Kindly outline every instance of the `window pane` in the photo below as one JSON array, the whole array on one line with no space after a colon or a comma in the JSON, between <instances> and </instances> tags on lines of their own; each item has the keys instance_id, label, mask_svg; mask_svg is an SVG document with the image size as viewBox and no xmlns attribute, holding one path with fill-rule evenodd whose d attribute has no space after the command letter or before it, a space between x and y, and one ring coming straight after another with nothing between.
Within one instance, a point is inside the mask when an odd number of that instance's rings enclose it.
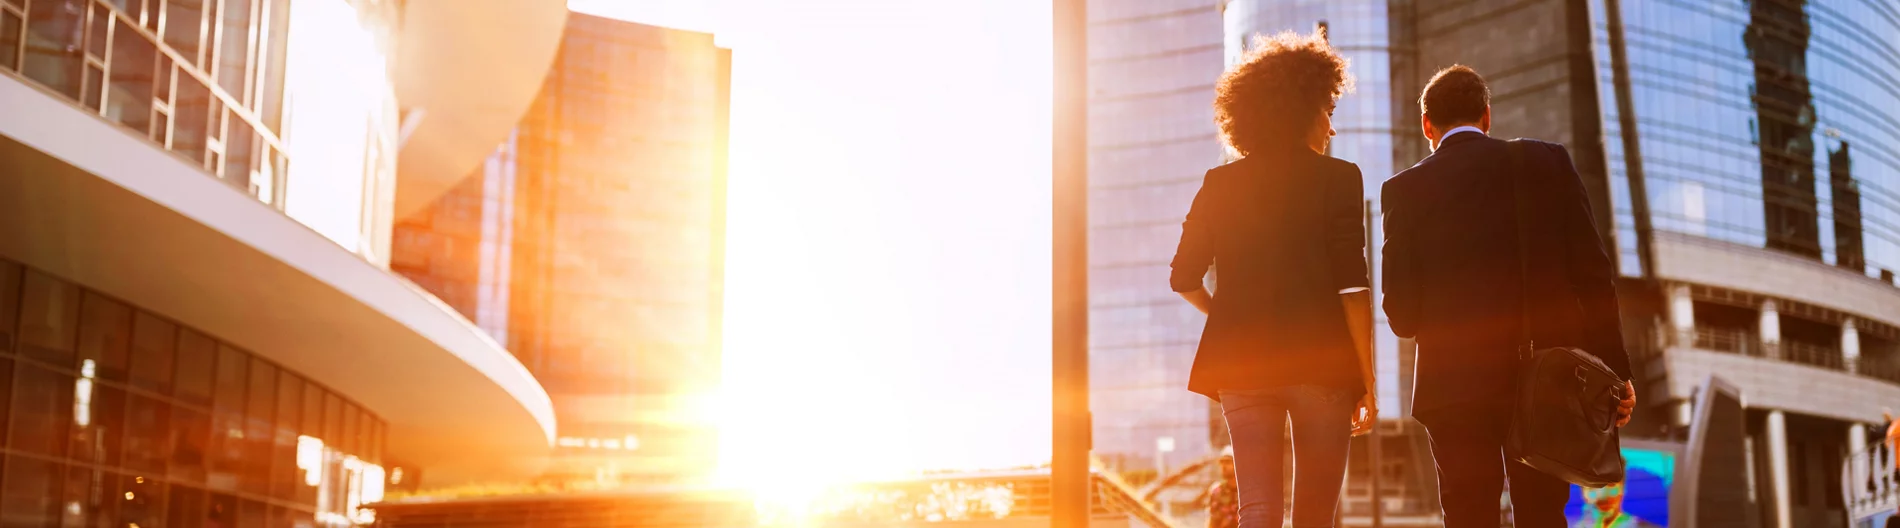
<instances>
[{"instance_id":1,"label":"window pane","mask_svg":"<svg viewBox=\"0 0 1900 528\"><path fill-rule=\"evenodd\" d=\"M125 381L132 328L132 310L123 304L87 291L82 297L79 327L79 357L81 361L81 376L87 376L86 368L89 362L92 369L91 376L114 381Z\"/></svg>"},{"instance_id":2,"label":"window pane","mask_svg":"<svg viewBox=\"0 0 1900 528\"><path fill-rule=\"evenodd\" d=\"M219 348L213 415L211 471L208 478L208 487L217 490L231 490L239 487L239 475L244 463L244 415L248 365L250 360L247 354L222 344Z\"/></svg>"},{"instance_id":3,"label":"window pane","mask_svg":"<svg viewBox=\"0 0 1900 528\"><path fill-rule=\"evenodd\" d=\"M209 528L222 528L232 526L237 526L238 500L230 495L219 493L212 493L204 520L204 527Z\"/></svg>"},{"instance_id":4,"label":"window pane","mask_svg":"<svg viewBox=\"0 0 1900 528\"><path fill-rule=\"evenodd\" d=\"M154 479L141 476L124 475L119 477L119 493L121 499L116 513L118 521L114 526L126 527L133 526L164 526L161 514L166 503L165 486Z\"/></svg>"},{"instance_id":5,"label":"window pane","mask_svg":"<svg viewBox=\"0 0 1900 528\"><path fill-rule=\"evenodd\" d=\"M265 504L254 500L245 500L240 503L239 520L237 526L261 528L265 526L267 516Z\"/></svg>"},{"instance_id":6,"label":"window pane","mask_svg":"<svg viewBox=\"0 0 1900 528\"><path fill-rule=\"evenodd\" d=\"M233 113L229 113L227 125L229 129L225 147L224 170L221 176L227 184L245 194L251 194L251 176L253 131L249 124Z\"/></svg>"},{"instance_id":7,"label":"window pane","mask_svg":"<svg viewBox=\"0 0 1900 528\"><path fill-rule=\"evenodd\" d=\"M205 509L205 492L200 489L190 487L173 485L170 490L169 505L167 510L169 522L165 524L166 528L202 528Z\"/></svg>"},{"instance_id":8,"label":"window pane","mask_svg":"<svg viewBox=\"0 0 1900 528\"><path fill-rule=\"evenodd\" d=\"M0 358L0 423L6 423L12 407L11 403L15 376L14 372L15 364L13 360ZM6 440L5 435L0 435L0 443Z\"/></svg>"},{"instance_id":9,"label":"window pane","mask_svg":"<svg viewBox=\"0 0 1900 528\"><path fill-rule=\"evenodd\" d=\"M107 55L107 49L108 33L114 19L110 10L99 8L95 8L88 26L87 45L87 52L90 57L103 61Z\"/></svg>"},{"instance_id":10,"label":"window pane","mask_svg":"<svg viewBox=\"0 0 1900 528\"><path fill-rule=\"evenodd\" d=\"M152 141L162 146L169 144L172 124L169 114L165 111L161 110L154 110L152 123L151 134Z\"/></svg>"},{"instance_id":11,"label":"window pane","mask_svg":"<svg viewBox=\"0 0 1900 528\"><path fill-rule=\"evenodd\" d=\"M216 343L207 337L189 329L180 329L178 343L173 386L178 399L187 403L208 407L211 402L212 371L216 352Z\"/></svg>"},{"instance_id":12,"label":"window pane","mask_svg":"<svg viewBox=\"0 0 1900 528\"><path fill-rule=\"evenodd\" d=\"M298 428L301 418L302 380L286 370L279 373L274 439L271 458L270 494L276 498L288 500L294 498L295 486L302 484L302 477L295 463Z\"/></svg>"},{"instance_id":13,"label":"window pane","mask_svg":"<svg viewBox=\"0 0 1900 528\"><path fill-rule=\"evenodd\" d=\"M19 46L22 40L24 24L22 19L8 11L0 10L0 69L17 70Z\"/></svg>"},{"instance_id":14,"label":"window pane","mask_svg":"<svg viewBox=\"0 0 1900 528\"><path fill-rule=\"evenodd\" d=\"M94 526L95 522L102 526L112 516L112 509L118 501L109 499L107 487L115 475L83 466L68 466L62 488L62 512L63 526L72 527L83 527Z\"/></svg>"},{"instance_id":15,"label":"window pane","mask_svg":"<svg viewBox=\"0 0 1900 528\"><path fill-rule=\"evenodd\" d=\"M97 111L101 108L105 75L103 69L97 66L89 64L84 67L84 88L81 103L87 108Z\"/></svg>"},{"instance_id":16,"label":"window pane","mask_svg":"<svg viewBox=\"0 0 1900 528\"><path fill-rule=\"evenodd\" d=\"M343 418L339 435L340 441L339 450L349 455L360 456L362 452L360 445L358 423L360 419L359 409L354 405L346 402L344 405Z\"/></svg>"},{"instance_id":17,"label":"window pane","mask_svg":"<svg viewBox=\"0 0 1900 528\"><path fill-rule=\"evenodd\" d=\"M253 97L257 113L264 126L274 133L281 134L283 129L284 74L287 48L283 39L287 33L289 9L288 0L263 0L269 25L259 31L259 35L275 36L275 40L269 40L264 43L264 64L260 71L260 92Z\"/></svg>"},{"instance_id":18,"label":"window pane","mask_svg":"<svg viewBox=\"0 0 1900 528\"><path fill-rule=\"evenodd\" d=\"M252 358L244 437L245 450L242 474L243 490L255 490L258 494L268 493L270 483L271 455L274 444L274 431L272 425L272 415L275 408L277 369L264 360Z\"/></svg>"},{"instance_id":19,"label":"window pane","mask_svg":"<svg viewBox=\"0 0 1900 528\"><path fill-rule=\"evenodd\" d=\"M304 403L300 430L300 434L319 438L323 436L322 427L324 415L323 403L325 398L325 391L320 386L306 381L304 385L303 397Z\"/></svg>"},{"instance_id":20,"label":"window pane","mask_svg":"<svg viewBox=\"0 0 1900 528\"><path fill-rule=\"evenodd\" d=\"M37 0L27 14L26 47L22 71L26 76L71 99L78 100L80 93L83 58L82 50L86 9L82 0Z\"/></svg>"},{"instance_id":21,"label":"window pane","mask_svg":"<svg viewBox=\"0 0 1900 528\"><path fill-rule=\"evenodd\" d=\"M171 150L182 154L193 161L202 163L205 157L207 136L210 131L209 114L211 102L211 92L195 78L187 75L180 75L177 80L177 92L174 104L174 123L171 140Z\"/></svg>"},{"instance_id":22,"label":"window pane","mask_svg":"<svg viewBox=\"0 0 1900 528\"><path fill-rule=\"evenodd\" d=\"M187 61L197 65L201 43L203 36L204 0L167 0L164 24L164 41Z\"/></svg>"},{"instance_id":23,"label":"window pane","mask_svg":"<svg viewBox=\"0 0 1900 528\"><path fill-rule=\"evenodd\" d=\"M173 357L178 340L176 326L149 313L139 312L134 318L131 359L131 382L133 386L169 395L171 391L173 371Z\"/></svg>"},{"instance_id":24,"label":"window pane","mask_svg":"<svg viewBox=\"0 0 1900 528\"><path fill-rule=\"evenodd\" d=\"M5 475L0 493L0 519L4 519L8 527L56 526L59 522L57 497L54 492L59 489L62 469L61 465L37 459L20 456L8 456L5 463Z\"/></svg>"},{"instance_id":25,"label":"window pane","mask_svg":"<svg viewBox=\"0 0 1900 528\"><path fill-rule=\"evenodd\" d=\"M10 261L0 260L0 352L8 352L12 350L18 322L18 307L20 295L21 266Z\"/></svg>"},{"instance_id":26,"label":"window pane","mask_svg":"<svg viewBox=\"0 0 1900 528\"><path fill-rule=\"evenodd\" d=\"M74 459L116 467L121 463L124 431L126 396L123 390L80 378L76 392L75 413L70 456Z\"/></svg>"},{"instance_id":27,"label":"window pane","mask_svg":"<svg viewBox=\"0 0 1900 528\"><path fill-rule=\"evenodd\" d=\"M166 465L170 455L168 441L170 437L170 405L161 401L132 394L128 400L127 434L124 439L125 467L133 471L134 476L145 477L156 477L166 474Z\"/></svg>"},{"instance_id":28,"label":"window pane","mask_svg":"<svg viewBox=\"0 0 1900 528\"><path fill-rule=\"evenodd\" d=\"M219 83L227 93L240 101L244 101L245 93L244 87L250 65L249 44L249 32L251 28L251 0L226 0L223 7L221 45L218 70Z\"/></svg>"},{"instance_id":29,"label":"window pane","mask_svg":"<svg viewBox=\"0 0 1900 528\"><path fill-rule=\"evenodd\" d=\"M32 270L27 270L24 277L20 325L22 352L26 356L56 364L65 368L72 368L78 311L79 290L72 285Z\"/></svg>"},{"instance_id":30,"label":"window pane","mask_svg":"<svg viewBox=\"0 0 1900 528\"><path fill-rule=\"evenodd\" d=\"M172 92L173 80L177 75L173 62L168 55L158 55L154 71L156 77L153 86L155 99L170 104L172 100Z\"/></svg>"},{"instance_id":31,"label":"window pane","mask_svg":"<svg viewBox=\"0 0 1900 528\"><path fill-rule=\"evenodd\" d=\"M317 438L323 438L322 427L324 421L324 404L326 391L317 385L306 381L304 385L300 434ZM318 488L300 483L294 487L294 499L297 504L312 508L316 506ZM301 483L304 477L304 470L296 473Z\"/></svg>"},{"instance_id":32,"label":"window pane","mask_svg":"<svg viewBox=\"0 0 1900 528\"><path fill-rule=\"evenodd\" d=\"M210 431L210 417L205 413L182 406L172 406L171 411L171 438L172 452L169 474L173 479L193 483L201 483L205 481L206 448Z\"/></svg>"},{"instance_id":33,"label":"window pane","mask_svg":"<svg viewBox=\"0 0 1900 528\"><path fill-rule=\"evenodd\" d=\"M72 418L75 380L72 376L51 371L40 367L22 364L17 369L13 422L9 437L9 444L13 449L52 456L63 456L67 442L68 426Z\"/></svg>"},{"instance_id":34,"label":"window pane","mask_svg":"<svg viewBox=\"0 0 1900 528\"><path fill-rule=\"evenodd\" d=\"M106 116L132 130L143 133L149 130L151 103L154 93L156 49L151 42L136 34L129 24L119 20L117 30L118 38L113 39L110 78L110 92L107 98Z\"/></svg>"},{"instance_id":35,"label":"window pane","mask_svg":"<svg viewBox=\"0 0 1900 528\"><path fill-rule=\"evenodd\" d=\"M341 399L334 394L326 391L324 404L325 408L325 418L322 437L325 441L326 446L336 448L342 445L342 421L343 415Z\"/></svg>"}]
</instances>

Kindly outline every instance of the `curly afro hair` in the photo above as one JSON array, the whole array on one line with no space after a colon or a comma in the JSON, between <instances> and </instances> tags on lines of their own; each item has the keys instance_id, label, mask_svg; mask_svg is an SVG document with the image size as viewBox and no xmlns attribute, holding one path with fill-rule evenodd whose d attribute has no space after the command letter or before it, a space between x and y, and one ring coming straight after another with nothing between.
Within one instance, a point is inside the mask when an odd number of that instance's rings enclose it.
<instances>
[{"instance_id":1,"label":"curly afro hair","mask_svg":"<svg viewBox=\"0 0 1900 528\"><path fill-rule=\"evenodd\" d=\"M1256 36L1250 49L1244 53L1240 61L1221 76L1216 86L1215 119L1226 145L1242 158L1276 144L1301 142L1319 115L1352 87L1353 79L1348 71L1348 60L1337 53L1320 32L1305 35L1289 32Z\"/></svg>"}]
</instances>

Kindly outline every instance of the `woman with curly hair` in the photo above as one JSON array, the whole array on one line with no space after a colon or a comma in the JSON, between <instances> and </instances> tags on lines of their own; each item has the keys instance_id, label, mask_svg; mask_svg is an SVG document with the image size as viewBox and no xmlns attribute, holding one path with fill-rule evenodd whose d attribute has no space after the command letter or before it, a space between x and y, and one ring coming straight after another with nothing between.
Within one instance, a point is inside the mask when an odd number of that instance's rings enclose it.
<instances>
[{"instance_id":1,"label":"woman with curly hair","mask_svg":"<svg viewBox=\"0 0 1900 528\"><path fill-rule=\"evenodd\" d=\"M1237 474L1240 527L1248 528L1280 527L1285 513L1282 473L1289 416L1295 457L1292 523L1295 528L1331 527L1344 475L1350 437L1370 431L1377 418L1370 346L1371 298L1366 257L1361 173L1354 164L1328 156L1332 112L1338 98L1351 89L1347 63L1320 35L1283 34L1257 38L1252 49L1217 81L1216 120L1226 145L1238 159L1208 171L1187 215L1170 278L1172 288L1208 317L1190 375L1189 389L1217 400L1229 425ZM1210 292L1202 280L1213 267L1218 291Z\"/></svg>"}]
</instances>

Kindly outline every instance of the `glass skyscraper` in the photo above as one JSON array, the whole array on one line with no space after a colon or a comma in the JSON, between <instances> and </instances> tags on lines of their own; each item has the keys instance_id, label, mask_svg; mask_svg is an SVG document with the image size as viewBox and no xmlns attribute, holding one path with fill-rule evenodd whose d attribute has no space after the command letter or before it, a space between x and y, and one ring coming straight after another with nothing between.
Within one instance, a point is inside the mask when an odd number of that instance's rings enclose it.
<instances>
[{"instance_id":1,"label":"glass skyscraper","mask_svg":"<svg viewBox=\"0 0 1900 528\"><path fill-rule=\"evenodd\" d=\"M1208 455L1226 436L1208 399L1185 390L1204 317L1167 288L1169 263L1179 236L1181 222L1206 170L1222 163L1222 151L1213 120L1213 85L1222 68L1221 21L1215 4L1206 0L1093 0L1089 2L1089 210L1090 382L1094 453L1114 469L1126 472L1179 466Z\"/></svg>"},{"instance_id":2,"label":"glass skyscraper","mask_svg":"<svg viewBox=\"0 0 1900 528\"><path fill-rule=\"evenodd\" d=\"M710 476L716 455L717 431L704 409L718 382L723 279L724 197L730 51L715 46L711 35L572 13L540 94L510 135L480 167L421 213L398 224L393 268L439 296L516 355L548 390L558 421L552 479L641 483L682 481Z\"/></svg>"},{"instance_id":3,"label":"glass skyscraper","mask_svg":"<svg viewBox=\"0 0 1900 528\"><path fill-rule=\"evenodd\" d=\"M1878 457L1881 409L1900 406L1900 223L1900 6L1876 0L1754 0L1720 3L1626 0L1495 1L1397 0L1352 1L1226 0L1209 21L1205 5L1092 5L1092 281L1096 451L1121 467L1142 467L1136 459L1154 454L1153 437L1186 432L1167 426L1190 423L1181 385L1201 319L1159 285L1187 202L1219 148L1207 106L1219 66L1199 62L1208 24L1218 24L1226 63L1238 58L1252 35L1324 27L1329 40L1351 61L1358 88L1339 102L1332 153L1364 170L1372 240L1380 240L1377 196L1383 179L1431 154L1418 126L1417 94L1434 71L1453 64L1471 65L1492 85L1493 136L1537 138L1566 145L1581 176L1603 237L1617 259L1626 343L1636 364L1644 402L1625 438L1680 443L1697 424L1692 408L1713 377L1737 389L1747 403L1743 444L1751 479L1719 495L1747 500L1724 508L1761 527L1840 525L1900 500L1842 487L1843 477L1868 478L1844 463L1846 453ZM1404 418L1413 350L1382 330L1378 342L1381 407L1399 438L1387 441L1385 472L1414 482L1385 481L1388 500L1429 501L1428 453ZM1366 492L1355 468L1349 496ZM1204 423L1219 438L1217 413Z\"/></svg>"}]
</instances>

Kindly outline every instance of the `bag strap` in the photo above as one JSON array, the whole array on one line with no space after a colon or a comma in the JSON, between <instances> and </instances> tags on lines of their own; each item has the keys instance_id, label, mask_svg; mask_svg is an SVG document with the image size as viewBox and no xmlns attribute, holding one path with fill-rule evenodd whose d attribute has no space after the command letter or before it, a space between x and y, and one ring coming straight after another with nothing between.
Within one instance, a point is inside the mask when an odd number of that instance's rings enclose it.
<instances>
[{"instance_id":1,"label":"bag strap","mask_svg":"<svg viewBox=\"0 0 1900 528\"><path fill-rule=\"evenodd\" d=\"M1532 331L1533 319L1531 309L1529 283L1530 267L1530 225L1534 215L1530 195L1525 182L1529 176L1524 166L1524 143L1515 139L1506 141L1508 172L1512 182L1515 213L1515 228L1517 240L1517 254L1520 271L1519 283L1520 289L1519 301L1521 321L1518 352L1520 359L1528 358L1535 347Z\"/></svg>"}]
</instances>

